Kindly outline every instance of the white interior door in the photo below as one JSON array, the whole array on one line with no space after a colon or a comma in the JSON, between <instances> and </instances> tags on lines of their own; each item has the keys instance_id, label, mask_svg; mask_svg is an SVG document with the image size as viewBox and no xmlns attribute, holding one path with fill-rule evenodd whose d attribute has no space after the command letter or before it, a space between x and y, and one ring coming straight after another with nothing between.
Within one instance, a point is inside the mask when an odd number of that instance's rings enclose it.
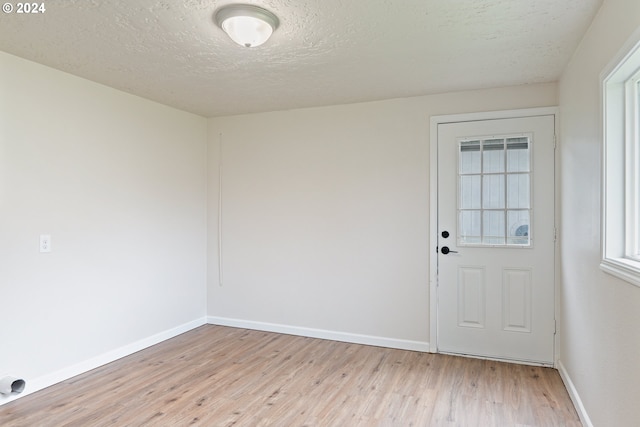
<instances>
[{"instance_id":1,"label":"white interior door","mask_svg":"<svg viewBox=\"0 0 640 427\"><path fill-rule=\"evenodd\" d=\"M438 124L438 152L438 234L437 351L552 365L554 358L555 311L554 306L554 256L555 241L554 206L554 115Z\"/></svg>"}]
</instances>

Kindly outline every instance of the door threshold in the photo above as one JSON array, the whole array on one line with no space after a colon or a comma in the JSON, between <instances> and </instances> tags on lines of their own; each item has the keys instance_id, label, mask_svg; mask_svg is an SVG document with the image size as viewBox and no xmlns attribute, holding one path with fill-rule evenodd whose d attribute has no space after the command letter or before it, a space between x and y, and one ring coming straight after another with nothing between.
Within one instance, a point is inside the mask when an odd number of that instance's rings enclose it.
<instances>
[{"instance_id":1,"label":"door threshold","mask_svg":"<svg viewBox=\"0 0 640 427\"><path fill-rule=\"evenodd\" d=\"M441 354L445 355L461 357L476 359L493 361L507 363L532 366L554 368L555 370L555 365L552 363L531 361L527 360L513 359L502 358L487 356L468 354L451 352L441 351L437 351L437 354Z\"/></svg>"}]
</instances>

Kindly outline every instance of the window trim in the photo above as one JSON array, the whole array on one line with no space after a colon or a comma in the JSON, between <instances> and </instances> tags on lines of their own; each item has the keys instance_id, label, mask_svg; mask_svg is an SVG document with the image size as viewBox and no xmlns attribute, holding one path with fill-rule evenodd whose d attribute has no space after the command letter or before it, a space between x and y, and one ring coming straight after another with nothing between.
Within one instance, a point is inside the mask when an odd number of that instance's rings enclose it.
<instances>
[{"instance_id":1,"label":"window trim","mask_svg":"<svg viewBox=\"0 0 640 427\"><path fill-rule=\"evenodd\" d=\"M625 257L633 261L640 262L640 226L639 222L640 218L639 212L640 202L640 169L639 155L640 147L640 87L640 60L638 60L638 67L634 75L625 82L625 112L626 132L625 155L625 187L626 191L625 198L626 203L625 208L626 235L631 235L632 239L625 239Z\"/></svg>"},{"instance_id":2,"label":"window trim","mask_svg":"<svg viewBox=\"0 0 640 427\"><path fill-rule=\"evenodd\" d=\"M600 81L602 117L602 238L601 249L602 257L600 268L607 273L640 287L640 226L637 221L640 216L640 170L640 104L640 31L637 31L601 75Z\"/></svg>"}]
</instances>

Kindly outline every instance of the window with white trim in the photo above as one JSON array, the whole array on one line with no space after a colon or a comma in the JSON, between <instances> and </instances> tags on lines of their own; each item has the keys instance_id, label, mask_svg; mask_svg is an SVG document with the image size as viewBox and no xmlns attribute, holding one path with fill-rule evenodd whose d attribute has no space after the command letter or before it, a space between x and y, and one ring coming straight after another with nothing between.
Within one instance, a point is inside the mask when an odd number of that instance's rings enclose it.
<instances>
[{"instance_id":1,"label":"window with white trim","mask_svg":"<svg viewBox=\"0 0 640 427\"><path fill-rule=\"evenodd\" d=\"M532 241L530 230L532 209L531 200L531 171L531 134L492 136L459 139L458 144L459 151L458 170L458 246L484 246L499 247L508 246L531 247Z\"/></svg>"},{"instance_id":2,"label":"window with white trim","mask_svg":"<svg viewBox=\"0 0 640 427\"><path fill-rule=\"evenodd\" d=\"M611 71L602 79L603 101L603 129L604 133L603 168L603 255L601 266L603 270L640 287L640 43L637 39L635 44L619 61L610 67Z\"/></svg>"}]
</instances>

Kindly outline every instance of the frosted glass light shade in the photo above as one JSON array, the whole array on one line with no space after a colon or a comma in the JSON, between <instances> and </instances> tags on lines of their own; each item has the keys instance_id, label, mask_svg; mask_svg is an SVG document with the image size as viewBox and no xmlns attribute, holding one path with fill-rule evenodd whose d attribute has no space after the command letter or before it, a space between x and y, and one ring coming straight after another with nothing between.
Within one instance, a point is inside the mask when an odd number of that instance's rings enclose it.
<instances>
[{"instance_id":1,"label":"frosted glass light shade","mask_svg":"<svg viewBox=\"0 0 640 427\"><path fill-rule=\"evenodd\" d=\"M251 5L228 5L218 10L215 15L215 19L218 26L224 30L233 41L242 46L247 47L256 47L261 45L267 41L279 24L278 18L272 13L259 7Z\"/></svg>"}]
</instances>

